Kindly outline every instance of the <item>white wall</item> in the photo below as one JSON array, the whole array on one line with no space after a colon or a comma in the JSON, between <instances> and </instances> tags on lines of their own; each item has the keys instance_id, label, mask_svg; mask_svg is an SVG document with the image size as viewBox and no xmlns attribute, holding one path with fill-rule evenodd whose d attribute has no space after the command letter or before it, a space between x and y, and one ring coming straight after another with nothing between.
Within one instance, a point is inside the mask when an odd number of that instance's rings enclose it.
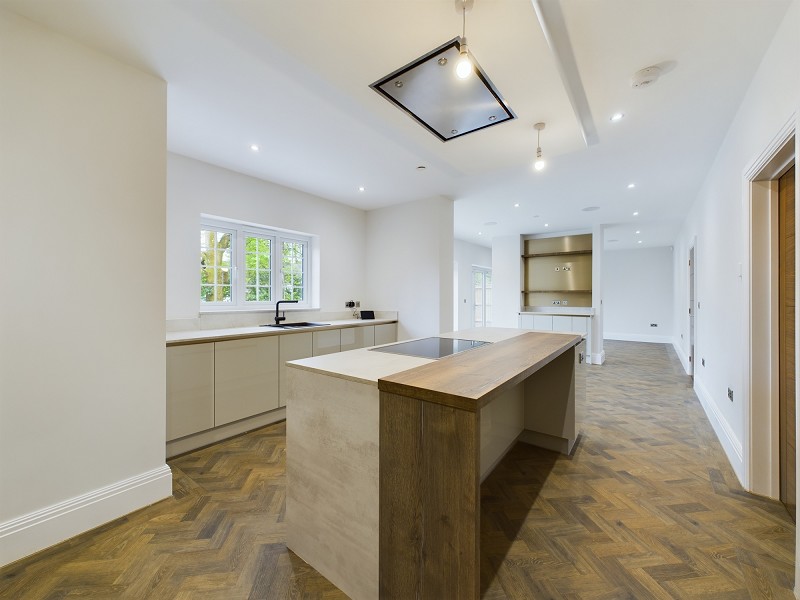
<instances>
[{"instance_id":1,"label":"white wall","mask_svg":"<svg viewBox=\"0 0 800 600\"><path fill-rule=\"evenodd\" d=\"M165 462L165 292L166 86L163 81L117 62L10 13L0 10L0 211L5 247L10 253L3 266L4 288L0 318L0 564L4 564L170 495L172 478Z\"/></svg>"},{"instance_id":2,"label":"white wall","mask_svg":"<svg viewBox=\"0 0 800 600\"><path fill-rule=\"evenodd\" d=\"M472 266L478 266L491 269L492 263L492 248L486 247L460 240L454 240L454 262L456 289L454 311L456 312L454 320L458 330L471 328L473 324L473 308L474 304L472 280Z\"/></svg>"},{"instance_id":3,"label":"white wall","mask_svg":"<svg viewBox=\"0 0 800 600\"><path fill-rule=\"evenodd\" d=\"M273 183L244 175L179 155L168 154L167 242L167 319L189 319L197 317L199 309L198 270L200 213L319 235L320 307L324 311L342 311L347 300L365 300L365 233L366 215L363 211Z\"/></svg>"},{"instance_id":4,"label":"white wall","mask_svg":"<svg viewBox=\"0 0 800 600\"><path fill-rule=\"evenodd\" d=\"M366 304L378 310L399 310L398 340L430 336L453 330L453 201L438 197L374 210L367 212L366 279L368 283Z\"/></svg>"},{"instance_id":5,"label":"white wall","mask_svg":"<svg viewBox=\"0 0 800 600\"><path fill-rule=\"evenodd\" d=\"M493 326L518 328L521 305L522 275L521 257L522 251L522 239L520 235L496 236L492 241L492 274L493 296Z\"/></svg>"},{"instance_id":6,"label":"white wall","mask_svg":"<svg viewBox=\"0 0 800 600\"><path fill-rule=\"evenodd\" d=\"M604 337L608 339L669 343L673 341L673 250L667 247L604 251L603 281ZM658 327L652 328L650 323L656 323Z\"/></svg>"},{"instance_id":7,"label":"white wall","mask_svg":"<svg viewBox=\"0 0 800 600\"><path fill-rule=\"evenodd\" d=\"M788 121L795 120L800 104L800 79L798 75L798 58L800 54L800 3L794 1L759 68L675 243L674 301L675 345L685 364L689 344L687 308L689 295L686 268L689 247L696 241L697 301L701 304L696 314L696 350L695 389L723 445L737 475L746 487L745 462L749 433L746 429L748 401L744 383L748 367L746 343L749 323L747 315L749 235L745 227L749 208L748 185L743 174ZM728 386L734 391L733 403L727 397Z\"/></svg>"}]
</instances>

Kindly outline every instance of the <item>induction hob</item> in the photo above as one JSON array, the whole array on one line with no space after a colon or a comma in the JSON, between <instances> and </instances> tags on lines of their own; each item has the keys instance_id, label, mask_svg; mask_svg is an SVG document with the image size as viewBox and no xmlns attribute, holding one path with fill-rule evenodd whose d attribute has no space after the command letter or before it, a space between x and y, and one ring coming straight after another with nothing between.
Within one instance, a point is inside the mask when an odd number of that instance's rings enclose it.
<instances>
[{"instance_id":1,"label":"induction hob","mask_svg":"<svg viewBox=\"0 0 800 600\"><path fill-rule=\"evenodd\" d=\"M483 341L449 338L430 337L411 341L398 343L369 349L375 351L413 356L425 358L437 359L452 355L485 345L491 343Z\"/></svg>"}]
</instances>

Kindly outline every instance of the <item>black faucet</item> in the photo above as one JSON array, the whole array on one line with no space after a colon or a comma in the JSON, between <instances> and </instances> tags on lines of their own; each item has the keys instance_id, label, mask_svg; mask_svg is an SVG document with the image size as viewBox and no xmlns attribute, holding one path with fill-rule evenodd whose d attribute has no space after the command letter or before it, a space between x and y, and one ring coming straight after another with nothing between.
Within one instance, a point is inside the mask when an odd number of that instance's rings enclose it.
<instances>
[{"instance_id":1,"label":"black faucet","mask_svg":"<svg viewBox=\"0 0 800 600\"><path fill-rule=\"evenodd\" d=\"M279 325L281 321L286 321L285 312L283 316L279 316L280 304L283 303L298 303L298 300L281 300L276 303L275 325Z\"/></svg>"}]
</instances>

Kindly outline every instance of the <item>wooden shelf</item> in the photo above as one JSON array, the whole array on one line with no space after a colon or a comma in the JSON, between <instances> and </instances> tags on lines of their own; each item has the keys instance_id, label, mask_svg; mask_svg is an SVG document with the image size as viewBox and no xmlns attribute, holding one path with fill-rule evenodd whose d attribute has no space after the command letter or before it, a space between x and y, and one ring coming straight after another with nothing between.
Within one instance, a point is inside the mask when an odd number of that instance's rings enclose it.
<instances>
[{"instance_id":1,"label":"wooden shelf","mask_svg":"<svg viewBox=\"0 0 800 600\"><path fill-rule=\"evenodd\" d=\"M583 290L541 290L537 289L535 290L522 290L521 294L522 293L591 293L592 291L591 289Z\"/></svg>"},{"instance_id":2,"label":"wooden shelf","mask_svg":"<svg viewBox=\"0 0 800 600\"><path fill-rule=\"evenodd\" d=\"M545 253L523 254L521 258L530 258L541 257L556 256L581 255L592 254L592 250L582 250L578 251L574 251L556 252Z\"/></svg>"}]
</instances>

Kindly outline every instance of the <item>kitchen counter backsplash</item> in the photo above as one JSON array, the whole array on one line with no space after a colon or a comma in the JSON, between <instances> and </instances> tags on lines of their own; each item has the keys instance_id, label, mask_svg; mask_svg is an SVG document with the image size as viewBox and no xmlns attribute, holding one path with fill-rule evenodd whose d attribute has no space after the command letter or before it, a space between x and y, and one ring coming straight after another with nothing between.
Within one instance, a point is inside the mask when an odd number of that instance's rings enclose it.
<instances>
[{"instance_id":1,"label":"kitchen counter backsplash","mask_svg":"<svg viewBox=\"0 0 800 600\"><path fill-rule=\"evenodd\" d=\"M242 327L253 327L274 322L275 310L270 310L247 312L210 313L201 313L198 318L190 319L166 319L166 332L196 331ZM305 311L286 309L286 323L306 321L321 322L353 319L353 314L351 310L336 312ZM379 311L375 310L375 318L397 320L398 311Z\"/></svg>"}]
</instances>

